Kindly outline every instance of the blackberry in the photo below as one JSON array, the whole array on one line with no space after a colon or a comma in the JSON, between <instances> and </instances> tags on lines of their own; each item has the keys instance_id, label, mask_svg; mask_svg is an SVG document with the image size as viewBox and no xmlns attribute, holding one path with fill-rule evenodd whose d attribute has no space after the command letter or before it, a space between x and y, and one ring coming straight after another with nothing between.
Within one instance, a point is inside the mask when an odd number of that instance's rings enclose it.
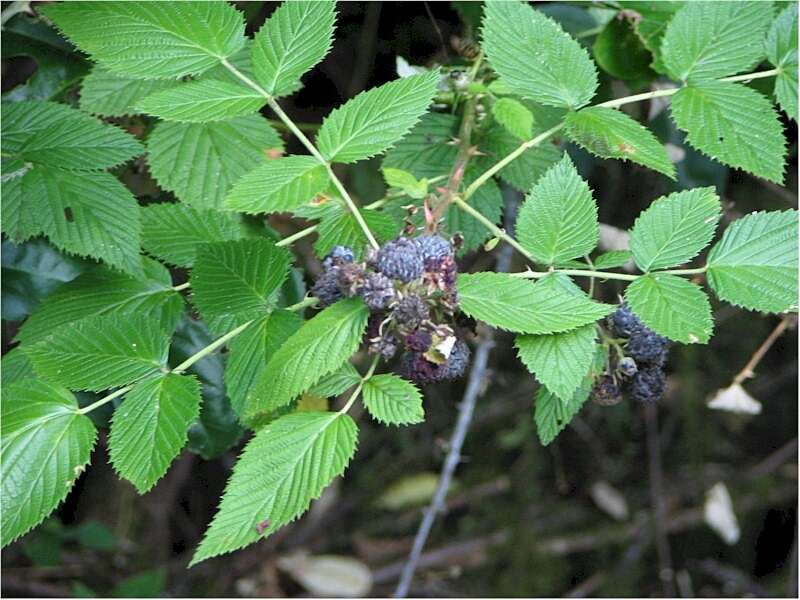
<instances>
[{"instance_id":1,"label":"blackberry","mask_svg":"<svg viewBox=\"0 0 800 600\"><path fill-rule=\"evenodd\" d=\"M618 404L622 398L620 389L614 380L610 375L602 375L596 379L593 385L590 396L593 402L602 406L610 406Z\"/></svg>"},{"instance_id":2,"label":"blackberry","mask_svg":"<svg viewBox=\"0 0 800 600\"><path fill-rule=\"evenodd\" d=\"M650 365L662 366L666 359L668 341L669 340L643 327L642 330L631 336L625 347L626 354L635 360L638 365L644 363Z\"/></svg>"},{"instance_id":3,"label":"blackberry","mask_svg":"<svg viewBox=\"0 0 800 600\"><path fill-rule=\"evenodd\" d=\"M645 328L640 320L629 308L626 304L622 304L616 311L607 317L607 323L610 330L616 337L623 338L631 337L636 333Z\"/></svg>"},{"instance_id":4,"label":"blackberry","mask_svg":"<svg viewBox=\"0 0 800 600\"><path fill-rule=\"evenodd\" d=\"M424 266L422 257L414 241L401 237L384 245L377 254L376 262L378 270L391 279L397 279L405 283L409 282L422 276Z\"/></svg>"},{"instance_id":5,"label":"blackberry","mask_svg":"<svg viewBox=\"0 0 800 600\"><path fill-rule=\"evenodd\" d=\"M430 318L430 311L428 306L424 300L418 295L414 294L409 294L400 299L392 311L392 316L398 326L407 330L416 328L424 321Z\"/></svg>"},{"instance_id":6,"label":"blackberry","mask_svg":"<svg viewBox=\"0 0 800 600\"><path fill-rule=\"evenodd\" d=\"M631 381L630 390L631 397L638 402L645 403L655 402L662 397L666 384L666 377L664 372L660 367L654 366L648 366L638 371Z\"/></svg>"},{"instance_id":7,"label":"blackberry","mask_svg":"<svg viewBox=\"0 0 800 600\"><path fill-rule=\"evenodd\" d=\"M393 281L381 273L370 273L357 290L359 295L363 298L368 307L373 311L382 310L388 307L389 303L396 297Z\"/></svg>"},{"instance_id":8,"label":"blackberry","mask_svg":"<svg viewBox=\"0 0 800 600\"><path fill-rule=\"evenodd\" d=\"M375 338L372 340L369 346L369 352L380 355L383 359L388 360L394 356L398 348L398 339L392 334L390 333L383 336Z\"/></svg>"},{"instance_id":9,"label":"blackberry","mask_svg":"<svg viewBox=\"0 0 800 600\"><path fill-rule=\"evenodd\" d=\"M354 254L352 249L342 246L334 246L328 255L324 259L322 264L324 269L327 270L335 266L340 266L344 264L354 262Z\"/></svg>"},{"instance_id":10,"label":"blackberry","mask_svg":"<svg viewBox=\"0 0 800 600\"><path fill-rule=\"evenodd\" d=\"M332 304L344 297L339 286L339 267L332 267L319 275L311 290L311 294L317 297L323 306L327 306Z\"/></svg>"},{"instance_id":11,"label":"blackberry","mask_svg":"<svg viewBox=\"0 0 800 600\"><path fill-rule=\"evenodd\" d=\"M442 379L457 379L463 375L469 362L470 350L467 344L461 340L457 340L454 345L446 362L442 365L443 369Z\"/></svg>"},{"instance_id":12,"label":"blackberry","mask_svg":"<svg viewBox=\"0 0 800 600\"><path fill-rule=\"evenodd\" d=\"M428 352L432 342L432 337L429 332L421 329L418 329L406 335L403 341L406 347L410 350L422 353Z\"/></svg>"},{"instance_id":13,"label":"blackberry","mask_svg":"<svg viewBox=\"0 0 800 600\"><path fill-rule=\"evenodd\" d=\"M431 260L439 260L448 256L453 257L453 250L450 242L438 235L427 235L415 238L413 241L416 245L426 265Z\"/></svg>"},{"instance_id":14,"label":"blackberry","mask_svg":"<svg viewBox=\"0 0 800 600\"><path fill-rule=\"evenodd\" d=\"M419 352L407 352L403 357L400 368L400 371L403 376L417 383L433 383L441 380L443 370L442 366L429 361Z\"/></svg>"},{"instance_id":15,"label":"blackberry","mask_svg":"<svg viewBox=\"0 0 800 600\"><path fill-rule=\"evenodd\" d=\"M626 356L621 359L617 365L617 370L622 376L627 378L631 377L635 375L638 369L637 365L635 361L632 357Z\"/></svg>"}]
</instances>

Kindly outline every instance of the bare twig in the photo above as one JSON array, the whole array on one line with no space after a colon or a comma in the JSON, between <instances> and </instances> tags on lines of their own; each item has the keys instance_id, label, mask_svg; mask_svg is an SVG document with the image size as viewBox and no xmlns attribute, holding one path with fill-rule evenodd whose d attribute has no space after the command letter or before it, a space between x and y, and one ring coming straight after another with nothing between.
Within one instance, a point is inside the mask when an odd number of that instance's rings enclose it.
<instances>
[{"instance_id":1,"label":"bare twig","mask_svg":"<svg viewBox=\"0 0 800 600\"><path fill-rule=\"evenodd\" d=\"M647 404L644 410L646 425L646 433L648 452L650 491L656 546L659 564L659 578L663 581L664 597L675 597L674 576L670 547L665 526L666 518L666 511L663 484L663 476L660 453L660 447L658 430L657 407L653 404Z\"/></svg>"},{"instance_id":2,"label":"bare twig","mask_svg":"<svg viewBox=\"0 0 800 600\"><path fill-rule=\"evenodd\" d=\"M754 370L767 352L775 342L795 321L795 317L787 314L758 348L744 367L736 376L733 381L733 384L740 384L746 380L754 376Z\"/></svg>"}]
</instances>

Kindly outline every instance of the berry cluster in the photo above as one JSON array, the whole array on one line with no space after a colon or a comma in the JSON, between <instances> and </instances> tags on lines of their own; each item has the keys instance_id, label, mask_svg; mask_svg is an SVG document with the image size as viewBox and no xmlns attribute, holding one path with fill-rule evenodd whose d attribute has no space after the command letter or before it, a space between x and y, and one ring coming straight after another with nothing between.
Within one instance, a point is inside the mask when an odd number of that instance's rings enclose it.
<instances>
[{"instance_id":1,"label":"berry cluster","mask_svg":"<svg viewBox=\"0 0 800 600\"><path fill-rule=\"evenodd\" d=\"M425 235L413 239L401 237L387 243L377 251L370 251L363 262L357 262L351 249L338 245L323 260L323 271L317 279L311 291L323 305L329 305L343 298L360 296L371 311L366 336L369 351L387 360L402 352L400 368L403 375L419 383L428 383L461 377L468 363L470 352L466 343L455 334L454 319L458 305L455 282L457 273L454 250L450 242L438 235Z\"/></svg>"},{"instance_id":2,"label":"berry cluster","mask_svg":"<svg viewBox=\"0 0 800 600\"><path fill-rule=\"evenodd\" d=\"M592 391L592 399L597 403L603 405L617 404L622 398L624 392L640 403L656 402L664 393L666 378L663 368L668 354L668 340L647 328L633 312L623 304L605 320L610 333L622 343L623 356L618 356L613 366L609 365L609 372L602 375L595 381Z\"/></svg>"}]
</instances>

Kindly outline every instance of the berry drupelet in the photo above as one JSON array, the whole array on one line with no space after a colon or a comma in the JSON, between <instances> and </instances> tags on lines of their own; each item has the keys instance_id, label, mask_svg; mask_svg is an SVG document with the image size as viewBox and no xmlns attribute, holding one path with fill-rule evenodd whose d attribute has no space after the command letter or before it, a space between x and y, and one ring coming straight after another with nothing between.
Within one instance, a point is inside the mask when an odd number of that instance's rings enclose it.
<instances>
[{"instance_id":1,"label":"berry drupelet","mask_svg":"<svg viewBox=\"0 0 800 600\"><path fill-rule=\"evenodd\" d=\"M376 262L378 270L389 278L394 279L407 283L422 276L424 267L423 258L416 243L409 239L401 237L384 245L378 252Z\"/></svg>"}]
</instances>

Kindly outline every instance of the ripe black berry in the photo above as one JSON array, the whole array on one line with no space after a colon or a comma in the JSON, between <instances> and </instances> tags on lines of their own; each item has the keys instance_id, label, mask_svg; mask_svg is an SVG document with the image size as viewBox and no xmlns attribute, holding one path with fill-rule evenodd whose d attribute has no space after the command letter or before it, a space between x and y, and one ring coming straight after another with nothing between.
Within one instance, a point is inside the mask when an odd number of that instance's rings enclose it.
<instances>
[{"instance_id":1,"label":"ripe black berry","mask_svg":"<svg viewBox=\"0 0 800 600\"><path fill-rule=\"evenodd\" d=\"M401 298L392 311L392 316L398 326L406 330L414 329L418 327L421 323L429 318L430 314L429 308L423 299L418 294L410 294Z\"/></svg>"},{"instance_id":2,"label":"ripe black berry","mask_svg":"<svg viewBox=\"0 0 800 600\"><path fill-rule=\"evenodd\" d=\"M342 246L334 246L329 254L323 259L323 269L327 270L334 266L340 266L347 263L352 263L354 260L354 254L352 249Z\"/></svg>"},{"instance_id":3,"label":"ripe black berry","mask_svg":"<svg viewBox=\"0 0 800 600\"><path fill-rule=\"evenodd\" d=\"M339 267L332 267L319 275L311 290L312 295L316 296L324 307L332 304L344 297L339 286Z\"/></svg>"},{"instance_id":4,"label":"ripe black berry","mask_svg":"<svg viewBox=\"0 0 800 600\"><path fill-rule=\"evenodd\" d=\"M428 261L441 259L447 256L453 256L453 249L450 243L445 239L438 235L428 235L418 237L413 240L417 247L427 267Z\"/></svg>"},{"instance_id":5,"label":"ripe black berry","mask_svg":"<svg viewBox=\"0 0 800 600\"><path fill-rule=\"evenodd\" d=\"M370 310L375 311L385 309L396 296L394 285L390 279L381 273L372 273L367 276L365 280L358 289L358 293L364 300Z\"/></svg>"},{"instance_id":6,"label":"ripe black berry","mask_svg":"<svg viewBox=\"0 0 800 600\"><path fill-rule=\"evenodd\" d=\"M416 244L411 240L401 237L384 245L378 252L376 261L378 270L391 279L397 279L405 283L421 277L424 267L422 257Z\"/></svg>"},{"instance_id":7,"label":"ripe black berry","mask_svg":"<svg viewBox=\"0 0 800 600\"><path fill-rule=\"evenodd\" d=\"M666 383L666 377L663 370L659 367L655 366L648 366L638 371L631 381L630 390L631 397L635 400L643 403L654 402L661 398L664 392Z\"/></svg>"},{"instance_id":8,"label":"ripe black berry","mask_svg":"<svg viewBox=\"0 0 800 600\"><path fill-rule=\"evenodd\" d=\"M625 347L625 353L636 361L637 364L647 364L660 366L665 363L668 343L667 339L643 327L643 329L631 336Z\"/></svg>"},{"instance_id":9,"label":"ripe black berry","mask_svg":"<svg viewBox=\"0 0 800 600\"><path fill-rule=\"evenodd\" d=\"M622 338L626 338L630 337L639 331L644 327L641 321L629 308L626 304L622 304L616 311L607 317L607 323L610 330L616 337Z\"/></svg>"},{"instance_id":10,"label":"ripe black berry","mask_svg":"<svg viewBox=\"0 0 800 600\"><path fill-rule=\"evenodd\" d=\"M447 360L443 366L445 371L442 375L442 379L455 379L461 377L464 373L469 362L470 350L467 344L461 340L457 340L454 345Z\"/></svg>"}]
</instances>

